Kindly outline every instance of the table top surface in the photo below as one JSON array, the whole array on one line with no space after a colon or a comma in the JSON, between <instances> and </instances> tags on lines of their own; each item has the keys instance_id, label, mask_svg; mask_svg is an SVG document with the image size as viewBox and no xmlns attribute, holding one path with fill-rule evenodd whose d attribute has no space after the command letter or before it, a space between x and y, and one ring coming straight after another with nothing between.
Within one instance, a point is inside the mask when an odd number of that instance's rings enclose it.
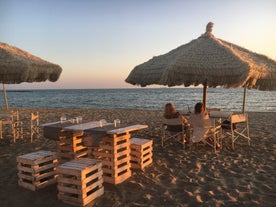
<instances>
[{"instance_id":1,"label":"table top surface","mask_svg":"<svg viewBox=\"0 0 276 207\"><path fill-rule=\"evenodd\" d=\"M233 113L234 112L224 111L211 111L209 116L211 117L209 118L230 118Z\"/></svg>"},{"instance_id":2,"label":"table top surface","mask_svg":"<svg viewBox=\"0 0 276 207\"><path fill-rule=\"evenodd\" d=\"M73 131L83 131L87 132L98 133L115 134L119 134L131 132L143 129L148 128L148 125L136 124L122 124L118 127L119 126L115 127L113 123L106 123L100 124L100 122L98 121L84 121L80 123L76 124L77 123L72 123L69 121L65 121L61 123L62 122L58 121L56 122L46 123L41 125L44 129L55 128L60 130Z\"/></svg>"}]
</instances>

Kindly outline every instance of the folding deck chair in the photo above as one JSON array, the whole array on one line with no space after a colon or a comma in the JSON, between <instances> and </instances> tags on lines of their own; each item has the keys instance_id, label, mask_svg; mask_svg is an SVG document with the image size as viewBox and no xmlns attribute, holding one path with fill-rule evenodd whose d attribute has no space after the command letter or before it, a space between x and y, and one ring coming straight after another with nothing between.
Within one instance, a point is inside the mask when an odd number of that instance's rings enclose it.
<instances>
[{"instance_id":1,"label":"folding deck chair","mask_svg":"<svg viewBox=\"0 0 276 207\"><path fill-rule=\"evenodd\" d=\"M178 143L182 144L185 149L185 145L186 139L185 125L182 120L183 119L178 118L174 118L170 119L163 118L162 122L161 131L161 144L163 148L165 144L165 142L168 142L169 140L173 140ZM175 131L174 129L175 127ZM180 140L179 138L180 136Z\"/></svg>"},{"instance_id":2,"label":"folding deck chair","mask_svg":"<svg viewBox=\"0 0 276 207\"><path fill-rule=\"evenodd\" d=\"M244 114L235 114L231 115L230 122L230 131L229 129L226 133L230 136L231 136L232 144L232 148L234 151L235 143L240 138L246 139L248 141L248 145L250 145L251 139L249 135L249 130L248 117L247 113L242 113Z\"/></svg>"},{"instance_id":3,"label":"folding deck chair","mask_svg":"<svg viewBox=\"0 0 276 207\"><path fill-rule=\"evenodd\" d=\"M36 136L36 138L39 138L40 136L40 131L39 133L40 128L39 123L39 113L38 112L34 113L31 113L30 128L30 132L31 144L33 141L34 136Z\"/></svg>"}]
</instances>

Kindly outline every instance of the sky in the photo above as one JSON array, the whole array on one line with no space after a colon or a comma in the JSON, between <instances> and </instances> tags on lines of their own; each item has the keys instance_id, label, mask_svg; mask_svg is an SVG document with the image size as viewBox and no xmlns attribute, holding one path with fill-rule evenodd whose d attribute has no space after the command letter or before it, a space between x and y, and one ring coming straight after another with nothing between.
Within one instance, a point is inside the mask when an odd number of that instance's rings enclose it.
<instances>
[{"instance_id":1,"label":"sky","mask_svg":"<svg viewBox=\"0 0 276 207\"><path fill-rule=\"evenodd\" d=\"M0 0L0 41L17 47L43 59L61 66L63 70L58 82L27 83L12 85L6 85L7 89L70 89L115 88L138 88L125 82L126 77L135 66L147 61L153 57L166 53L179 46L187 43L204 33L207 23L211 21L214 22L213 33L216 37L233 43L276 60L276 0L270 0L137 0Z\"/></svg>"}]
</instances>

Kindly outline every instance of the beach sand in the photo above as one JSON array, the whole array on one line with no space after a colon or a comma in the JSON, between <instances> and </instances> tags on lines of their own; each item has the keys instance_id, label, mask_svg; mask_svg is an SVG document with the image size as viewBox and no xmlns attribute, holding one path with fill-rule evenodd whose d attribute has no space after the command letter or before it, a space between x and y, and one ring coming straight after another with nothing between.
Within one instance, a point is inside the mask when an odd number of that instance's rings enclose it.
<instances>
[{"instance_id":1,"label":"beach sand","mask_svg":"<svg viewBox=\"0 0 276 207\"><path fill-rule=\"evenodd\" d=\"M169 206L177 207L186 206L276 206L276 113L249 113L249 123L252 142L250 147L245 140L237 144L234 152L231 148L229 140L225 140L226 144L220 152L216 154L209 148L200 146L196 147L192 151L175 144L162 149L160 139L161 111L106 109L88 109L18 108L20 115L24 122L25 138L14 143L9 143L2 140L0 144L0 207L27 207L31 206L46 207L59 207L72 206L57 199L57 188L56 183L34 192L18 186L17 168L16 157L20 155L43 149L47 150L56 151L56 142L44 138L36 139L34 143L30 143L29 132L29 122L30 112L40 112L40 124L59 120L62 113L73 117L81 115L83 119L92 120L105 119L110 122L117 118L123 123L133 123L146 124L150 127L133 135L153 140L153 163L143 171L135 170L130 178L121 184L113 185L104 183L104 194L86 206L116 207L121 206L150 206L154 207Z\"/></svg>"}]
</instances>

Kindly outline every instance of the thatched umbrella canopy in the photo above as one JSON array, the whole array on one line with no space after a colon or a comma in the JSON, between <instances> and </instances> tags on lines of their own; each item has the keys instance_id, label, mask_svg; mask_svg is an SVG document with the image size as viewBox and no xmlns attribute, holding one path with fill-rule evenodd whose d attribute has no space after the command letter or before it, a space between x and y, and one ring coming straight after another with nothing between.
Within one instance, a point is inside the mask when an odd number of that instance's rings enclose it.
<instances>
[{"instance_id":1,"label":"thatched umbrella canopy","mask_svg":"<svg viewBox=\"0 0 276 207\"><path fill-rule=\"evenodd\" d=\"M57 81L63 69L58 65L51 63L40 58L30 54L27 52L13 46L0 42L0 83L3 83L4 92L6 104L6 108L8 109L8 107L4 85L5 84L18 84L24 82L43 82L48 80L52 82Z\"/></svg>"},{"instance_id":2,"label":"thatched umbrella canopy","mask_svg":"<svg viewBox=\"0 0 276 207\"><path fill-rule=\"evenodd\" d=\"M255 53L239 46L217 38L212 34L213 22L207 24L205 33L198 38L167 53L153 58L146 62L135 67L127 77L126 82L136 85L146 86L152 84L157 84L171 86L175 86L182 85L187 86L204 84L203 102L206 107L206 96L207 86L212 87L220 86L226 88L244 87L249 89L254 88L262 90L276 90L276 62L273 60L263 55Z\"/></svg>"}]
</instances>

